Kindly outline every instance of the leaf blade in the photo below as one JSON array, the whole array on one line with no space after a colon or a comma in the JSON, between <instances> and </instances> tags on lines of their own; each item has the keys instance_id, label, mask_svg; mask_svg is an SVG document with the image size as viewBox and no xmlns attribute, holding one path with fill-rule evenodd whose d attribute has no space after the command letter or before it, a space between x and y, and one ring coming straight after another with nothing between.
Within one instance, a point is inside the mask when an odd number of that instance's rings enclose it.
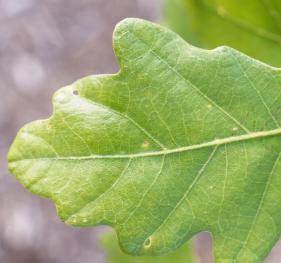
<instances>
[{"instance_id":1,"label":"leaf blade","mask_svg":"<svg viewBox=\"0 0 281 263\"><path fill-rule=\"evenodd\" d=\"M281 181L276 171L270 175L281 149L279 137L281 131L278 125L281 117L278 113L281 100L280 91L281 71L251 59L230 48L225 47L208 51L192 47L170 31L151 23L135 19L129 19L118 25L114 35L114 48L122 70L118 74L88 77L58 91L53 98L54 114L50 119L27 125L20 131L11 148L9 156L9 168L26 187L33 192L52 199L56 203L60 218L70 224L76 226L90 226L98 224L107 224L116 228L123 249L132 254L162 254L172 251L198 232L207 230L212 232L215 242L215 254L219 263L231 259L241 262L261 262L277 239L280 232L279 222L280 214L275 211L281 194L273 187ZM274 219L269 219L263 209L254 220L262 199ZM277 225L275 230L263 229L262 218ZM256 240L251 228L259 228L258 234L266 235L266 240ZM253 246L259 255L254 256L248 246ZM266 196L261 197L271 177ZM279 161L276 170L280 170Z\"/></svg>"},{"instance_id":2,"label":"leaf blade","mask_svg":"<svg viewBox=\"0 0 281 263\"><path fill-rule=\"evenodd\" d=\"M196 1L192 0L181 0L177 1L171 0L166 0L164 4L164 8L168 25L182 36L189 42L197 46L205 48L213 48L222 45L228 45L265 62L280 67L281 63L280 52L281 38L280 15L281 14L280 3L274 0L252 1L243 4L243 9L237 1L227 1L205 0Z\"/></svg>"}]
</instances>

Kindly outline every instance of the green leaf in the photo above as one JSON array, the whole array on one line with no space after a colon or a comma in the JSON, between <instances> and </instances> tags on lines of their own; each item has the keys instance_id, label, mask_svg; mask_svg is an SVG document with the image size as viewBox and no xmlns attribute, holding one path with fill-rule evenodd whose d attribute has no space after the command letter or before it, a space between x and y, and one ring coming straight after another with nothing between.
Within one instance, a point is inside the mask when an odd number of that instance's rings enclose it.
<instances>
[{"instance_id":1,"label":"green leaf","mask_svg":"<svg viewBox=\"0 0 281 263\"><path fill-rule=\"evenodd\" d=\"M213 236L216 262L256 263L262 261L279 238L281 229L281 164L280 160L281 136L281 70L256 61L228 47L222 47L212 50L203 50L189 45L174 33L160 26L137 19L128 19L117 25L113 38L113 46L122 71L114 75L90 76L58 91L53 98L54 113L51 118L31 123L21 129L12 146L8 157L10 170L26 188L35 193L53 200L56 204L60 218L68 224L81 227L103 224L116 228L123 251L135 255L147 254L158 255L171 252L200 231L210 231Z\"/></svg>"},{"instance_id":2,"label":"green leaf","mask_svg":"<svg viewBox=\"0 0 281 263\"><path fill-rule=\"evenodd\" d=\"M107 233L101 237L101 242L106 252L107 256L107 263L196 263L195 256L193 251L193 247L189 242L185 245L178 249L174 252L164 256L152 257L147 256L141 257L134 257L123 253L119 248L116 236L114 233Z\"/></svg>"},{"instance_id":3,"label":"green leaf","mask_svg":"<svg viewBox=\"0 0 281 263\"><path fill-rule=\"evenodd\" d=\"M237 49L253 57L275 66L281 66L281 0L250 0L241 2L236 0L164 0L166 23L174 30L192 44L205 48L214 48L221 45L227 45Z\"/></svg>"}]
</instances>

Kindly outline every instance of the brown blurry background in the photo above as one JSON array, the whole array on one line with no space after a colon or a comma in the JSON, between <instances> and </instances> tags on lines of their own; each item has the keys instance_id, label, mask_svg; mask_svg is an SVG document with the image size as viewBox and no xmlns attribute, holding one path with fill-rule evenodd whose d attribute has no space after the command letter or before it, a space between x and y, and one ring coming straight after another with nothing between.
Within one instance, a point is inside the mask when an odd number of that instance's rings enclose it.
<instances>
[{"instance_id":1,"label":"brown blurry background","mask_svg":"<svg viewBox=\"0 0 281 263\"><path fill-rule=\"evenodd\" d=\"M61 223L56 215L54 207L50 202L29 193L7 172L6 157L8 148L17 131L23 124L36 119L48 117L51 113L51 97L56 89L89 74L110 73L116 72L118 68L111 46L111 38L114 25L125 17L138 17L154 21L159 21L161 17L160 0L0 0L0 153L0 263L93 263L106 262L105 253L100 247L96 237L107 228L102 227L83 229L74 229ZM201 234L197 239L197 247L202 263L211 263L210 246L210 237L206 234ZM274 263L281 262L281 244L272 251L268 263Z\"/></svg>"}]
</instances>

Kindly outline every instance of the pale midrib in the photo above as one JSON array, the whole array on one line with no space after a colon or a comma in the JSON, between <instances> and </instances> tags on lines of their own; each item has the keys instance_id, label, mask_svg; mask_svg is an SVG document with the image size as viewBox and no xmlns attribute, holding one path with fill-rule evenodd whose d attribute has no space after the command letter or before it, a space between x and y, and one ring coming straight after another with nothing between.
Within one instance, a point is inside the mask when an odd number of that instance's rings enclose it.
<instances>
[{"instance_id":1,"label":"pale midrib","mask_svg":"<svg viewBox=\"0 0 281 263\"><path fill-rule=\"evenodd\" d=\"M253 132L253 133L236 136L226 137L228 138L216 139L211 141L198 144L194 145L187 146L164 150L151 152L146 152L130 154L103 155L99 155L77 156L71 156L49 157L35 158L15 160L9 162L13 162L29 160L80 160L103 159L114 159L133 158L137 158L157 156L167 155L172 154L190 151L200 149L214 146L218 146L232 143L256 139L269 137L277 135L281 135L281 128L268 131Z\"/></svg>"}]
</instances>

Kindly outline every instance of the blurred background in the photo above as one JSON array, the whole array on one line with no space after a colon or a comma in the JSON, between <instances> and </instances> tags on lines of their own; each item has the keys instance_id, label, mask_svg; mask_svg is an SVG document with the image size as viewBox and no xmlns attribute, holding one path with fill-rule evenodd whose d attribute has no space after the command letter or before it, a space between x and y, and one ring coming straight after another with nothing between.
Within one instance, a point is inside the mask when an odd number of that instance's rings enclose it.
<instances>
[{"instance_id":1,"label":"blurred background","mask_svg":"<svg viewBox=\"0 0 281 263\"><path fill-rule=\"evenodd\" d=\"M55 90L89 74L112 73L117 71L118 67L111 46L112 31L116 23L127 17L138 17L154 21L161 21L161 0L22 0L0 0L0 154L0 263L93 263L106 262L106 253L101 247L97 237L108 229L104 227L81 229L74 229L61 223L57 217L54 206L48 201L31 194L23 188L7 170L6 157L7 151L18 129L26 123L33 120L48 117L51 113L51 97ZM202 263L212 263L210 235L202 233L198 236L196 242L196 248ZM281 245L277 245L270 254L267 263L276 263L281 261Z\"/></svg>"}]
</instances>

